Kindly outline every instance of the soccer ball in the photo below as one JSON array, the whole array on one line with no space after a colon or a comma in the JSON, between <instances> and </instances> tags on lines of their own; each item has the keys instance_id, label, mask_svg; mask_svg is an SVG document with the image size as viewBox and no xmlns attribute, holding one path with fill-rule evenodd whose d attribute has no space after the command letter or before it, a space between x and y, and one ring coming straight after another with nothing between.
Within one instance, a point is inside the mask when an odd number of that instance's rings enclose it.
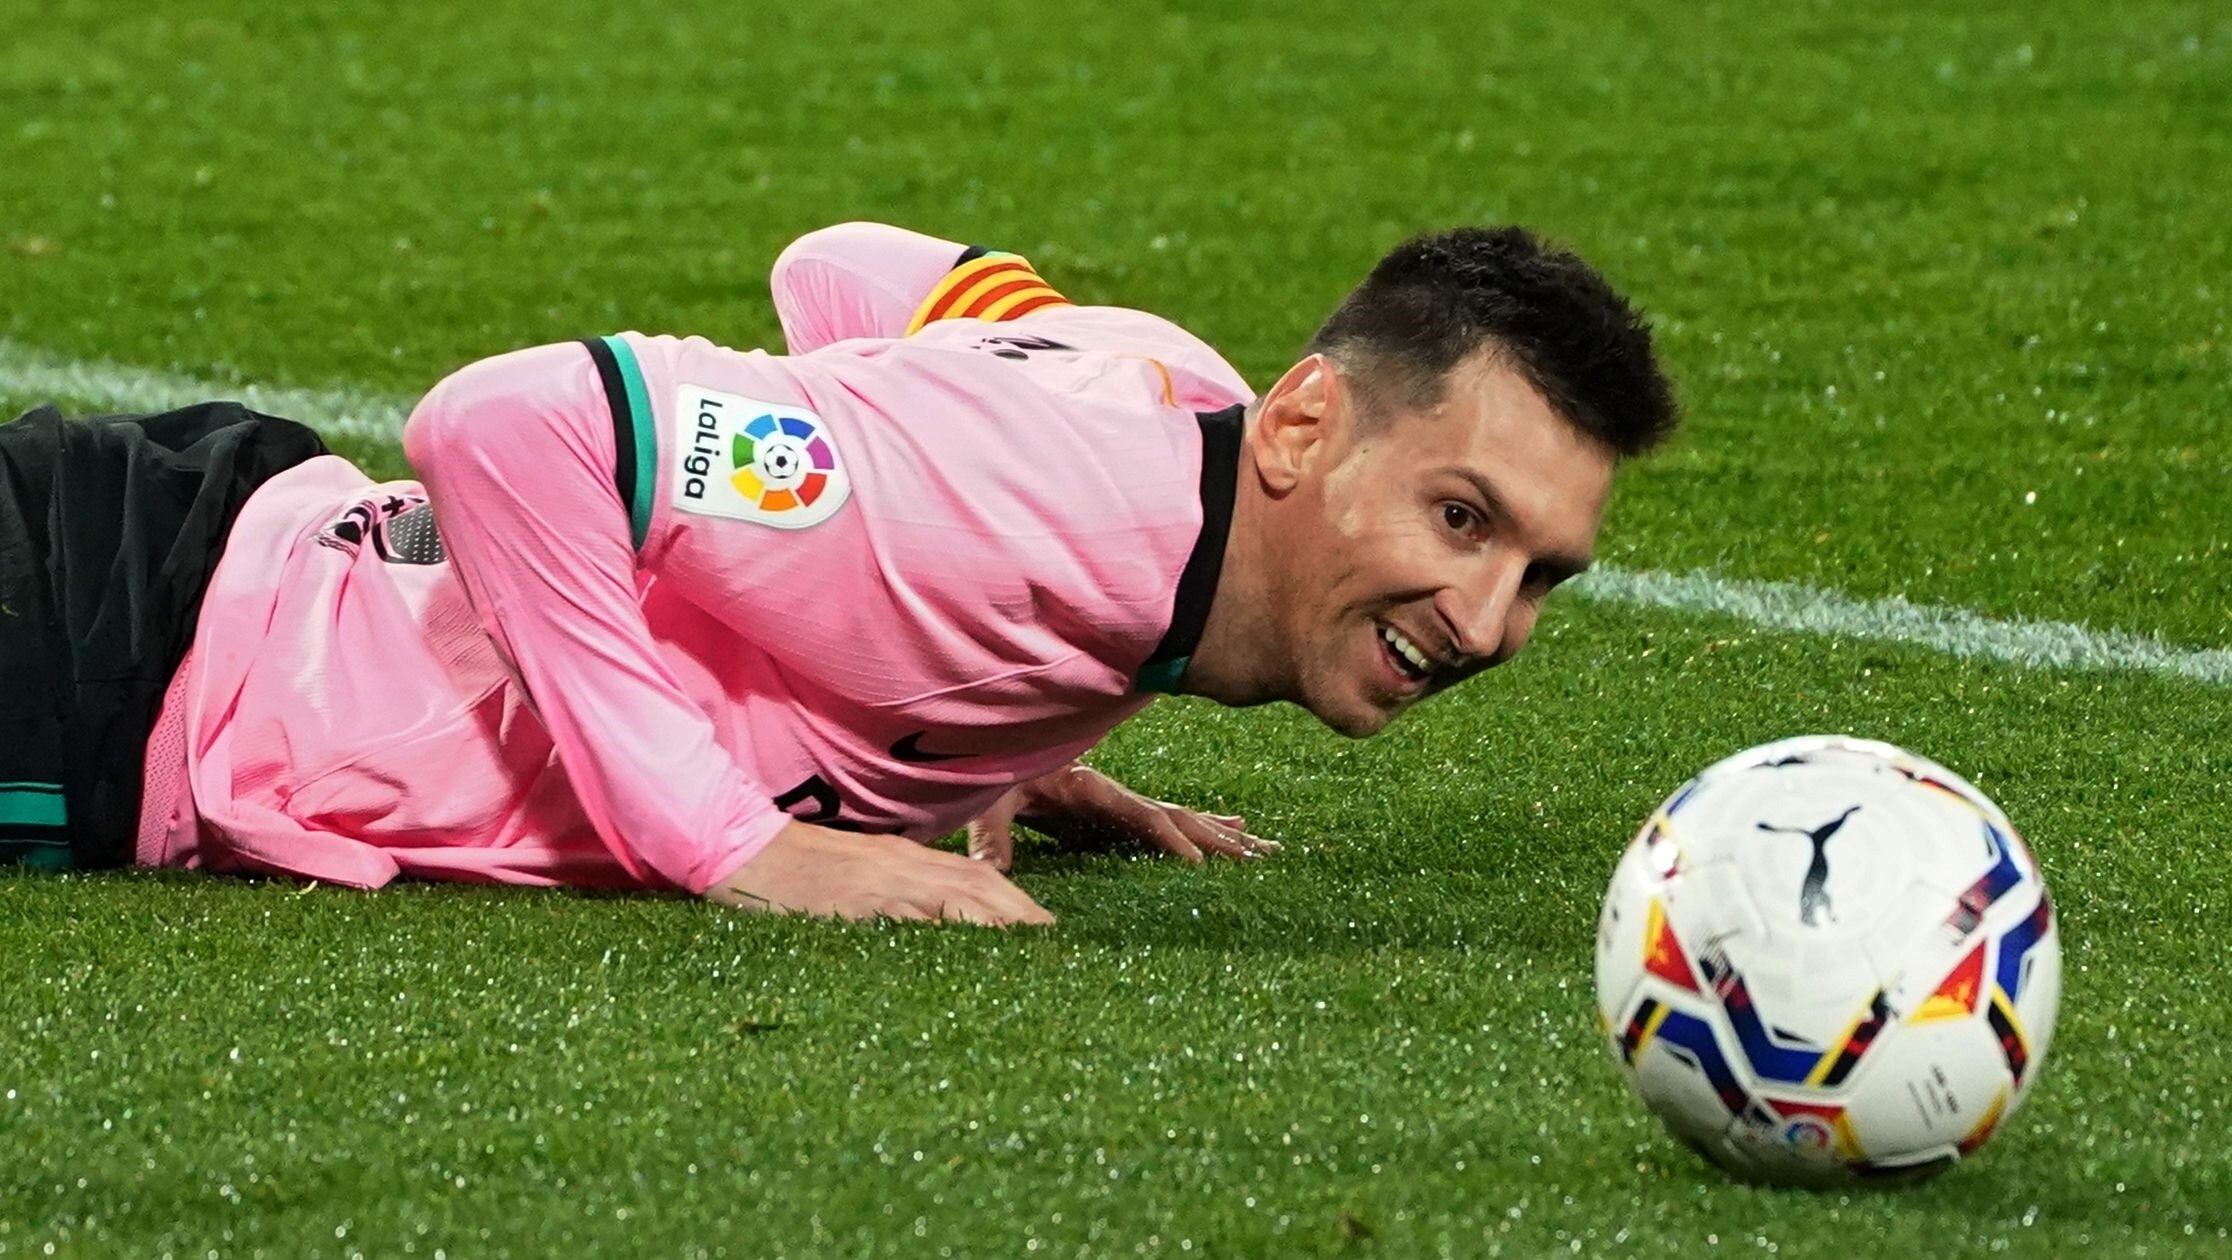
<instances>
[{"instance_id":1,"label":"soccer ball","mask_svg":"<svg viewBox=\"0 0 2232 1260\"><path fill-rule=\"evenodd\" d=\"M1752 1181L1823 1186L1927 1177L1975 1151L2019 1105L2039 1075L2057 1017L2061 976L2055 920L2037 864L2003 813L1976 788L1934 763L1882 742L1815 735L1768 744L1715 763L1656 809L1618 863L1600 918L1596 956L1597 1000L1612 1052L1635 1090L1673 1133L1722 1168Z\"/></svg>"}]
</instances>

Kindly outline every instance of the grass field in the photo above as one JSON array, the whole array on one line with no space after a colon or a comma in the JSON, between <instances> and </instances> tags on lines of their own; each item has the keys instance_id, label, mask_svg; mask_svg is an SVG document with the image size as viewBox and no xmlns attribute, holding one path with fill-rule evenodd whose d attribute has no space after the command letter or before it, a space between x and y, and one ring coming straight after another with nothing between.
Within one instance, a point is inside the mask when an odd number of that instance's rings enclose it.
<instances>
[{"instance_id":1,"label":"grass field","mask_svg":"<svg viewBox=\"0 0 2232 1260\"><path fill-rule=\"evenodd\" d=\"M2052 671L1576 597L1555 602L1528 656L1367 743L1345 744L1292 714L1164 704L1109 742L1096 764L1154 794L1245 814L1288 853L1243 869L1026 851L1021 879L1063 922L1023 934L763 920L694 903L417 886L375 894L174 876L0 877L0 1256L1754 1255L2221 1255L2232 1253L2232 1052L2220 980L2232 900L2232 688L2125 670ZM1513 12L1428 0L1379 31L1345 5L815 5L776 15L493 0L476 5L61 2L0 46L0 348L217 378L411 394L461 362L520 345L628 327L774 344L764 269L787 239L826 222L869 216L1025 251L1075 296L1166 312L1265 382L1378 252L1412 229L1461 221L1525 221L1578 246L1654 312L1693 419L1677 449L1627 472L1601 550L1615 566L1774 581L2158 637L2191 650L2232 647L2232 19L2219 4L1565 6ZM1731 1186L1672 1143L1626 1094L1597 1036L1587 988L1595 905L1621 843L1667 788L1736 747L1803 730L1848 730L1909 744L1979 780L2029 833L2058 895L2069 968L2062 1029L2031 1104L1978 1161L1916 1190L1828 1197ZM347 445L383 474L403 471L393 443Z\"/></svg>"}]
</instances>

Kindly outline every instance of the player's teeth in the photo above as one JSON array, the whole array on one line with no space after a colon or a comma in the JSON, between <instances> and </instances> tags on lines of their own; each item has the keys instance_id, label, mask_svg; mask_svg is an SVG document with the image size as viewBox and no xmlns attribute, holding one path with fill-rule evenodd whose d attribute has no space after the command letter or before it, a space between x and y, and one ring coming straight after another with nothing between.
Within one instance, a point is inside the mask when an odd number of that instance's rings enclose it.
<instances>
[{"instance_id":1,"label":"player's teeth","mask_svg":"<svg viewBox=\"0 0 2232 1260\"><path fill-rule=\"evenodd\" d=\"M1382 627L1383 639L1420 673L1430 672L1429 660L1419 649L1392 627Z\"/></svg>"}]
</instances>

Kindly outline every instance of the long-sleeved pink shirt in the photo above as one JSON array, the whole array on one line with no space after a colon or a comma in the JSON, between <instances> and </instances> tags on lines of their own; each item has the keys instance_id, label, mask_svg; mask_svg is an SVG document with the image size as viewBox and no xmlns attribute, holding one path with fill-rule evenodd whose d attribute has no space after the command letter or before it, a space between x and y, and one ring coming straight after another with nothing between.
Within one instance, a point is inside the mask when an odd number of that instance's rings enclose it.
<instances>
[{"instance_id":1,"label":"long-sleeved pink shirt","mask_svg":"<svg viewBox=\"0 0 2232 1260\"><path fill-rule=\"evenodd\" d=\"M210 586L187 661L152 745L141 862L288 873L367 887L397 877L705 890L748 860L792 817L929 839L968 821L1013 785L1076 758L1177 676L1200 628L1221 562L1246 384L1214 351L1175 325L1136 310L1070 306L1020 260L874 224L849 224L808 235L782 254L772 283L790 356L637 333L521 351L472 365L442 382L411 415L404 448L421 481L375 484L341 459L322 457L272 480L245 507Z\"/></svg>"}]
</instances>

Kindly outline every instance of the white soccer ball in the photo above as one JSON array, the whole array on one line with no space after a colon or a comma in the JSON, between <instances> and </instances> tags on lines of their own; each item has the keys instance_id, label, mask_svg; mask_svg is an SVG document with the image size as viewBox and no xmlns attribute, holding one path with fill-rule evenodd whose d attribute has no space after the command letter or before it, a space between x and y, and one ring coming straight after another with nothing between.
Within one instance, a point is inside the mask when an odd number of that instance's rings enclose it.
<instances>
[{"instance_id":1,"label":"white soccer ball","mask_svg":"<svg viewBox=\"0 0 2232 1260\"><path fill-rule=\"evenodd\" d=\"M2047 892L2033 856L2000 809L1974 787L1937 764L1878 741L1813 735L1754 748L1709 767L1656 809L1618 863L1600 918L1596 959L1597 1000L1613 1054L1637 1092L1672 1132L1724 1169L1753 1181L1822 1185L1928 1176L1976 1150L2020 1104L2038 1076L2055 1026L2061 985L2059 941Z\"/></svg>"}]
</instances>

